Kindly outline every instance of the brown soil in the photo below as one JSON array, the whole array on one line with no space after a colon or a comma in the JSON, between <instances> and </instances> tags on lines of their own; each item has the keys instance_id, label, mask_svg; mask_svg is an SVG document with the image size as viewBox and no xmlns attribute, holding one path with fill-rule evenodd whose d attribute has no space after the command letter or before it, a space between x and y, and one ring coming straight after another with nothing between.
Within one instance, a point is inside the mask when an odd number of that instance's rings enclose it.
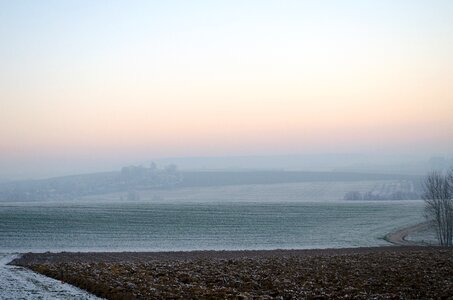
<instances>
[{"instance_id":1,"label":"brown soil","mask_svg":"<svg viewBox=\"0 0 453 300\"><path fill-rule=\"evenodd\" d=\"M149 253L61 253L25 254L22 258L15 260L14 264L24 266L43 274L78 286L99 296L111 299L333 299L453 299L453 248L415 247L394 247L304 250L163 252Z\"/></svg>"}]
</instances>

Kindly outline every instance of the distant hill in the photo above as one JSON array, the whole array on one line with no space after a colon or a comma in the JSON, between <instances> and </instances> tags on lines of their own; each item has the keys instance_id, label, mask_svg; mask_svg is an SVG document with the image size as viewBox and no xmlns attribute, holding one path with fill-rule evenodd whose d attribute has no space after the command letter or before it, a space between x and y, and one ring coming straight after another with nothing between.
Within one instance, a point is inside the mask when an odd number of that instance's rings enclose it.
<instances>
[{"instance_id":1,"label":"distant hill","mask_svg":"<svg viewBox=\"0 0 453 300\"><path fill-rule=\"evenodd\" d=\"M179 174L174 166L170 165L161 170L153 167L147 168L139 166L131 166L122 168L120 172L108 172L76 175L37 180L17 181L0 184L0 201L31 201L59 199L70 199L83 196L135 190L158 188L168 188L176 186L181 179Z\"/></svg>"},{"instance_id":2,"label":"distant hill","mask_svg":"<svg viewBox=\"0 0 453 300\"><path fill-rule=\"evenodd\" d=\"M420 181L417 176L356 173L348 172L313 172L289 171L178 171L175 165L170 165L160 170L154 166L148 167L135 166L123 167L121 171L86 174L60 177L38 180L19 181L0 183L0 201L31 201L72 199L84 196L152 189L170 189L186 187L202 187L232 185L289 183L317 181L353 181L376 180L410 180L414 182Z\"/></svg>"}]
</instances>

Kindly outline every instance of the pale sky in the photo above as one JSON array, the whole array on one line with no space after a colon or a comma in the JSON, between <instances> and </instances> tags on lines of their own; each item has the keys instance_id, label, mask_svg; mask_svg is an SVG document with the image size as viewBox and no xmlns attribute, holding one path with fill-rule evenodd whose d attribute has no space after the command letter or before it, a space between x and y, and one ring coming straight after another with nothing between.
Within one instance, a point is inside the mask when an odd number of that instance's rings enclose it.
<instances>
[{"instance_id":1,"label":"pale sky","mask_svg":"<svg viewBox=\"0 0 453 300\"><path fill-rule=\"evenodd\" d=\"M300 153L392 152L453 154L453 1L382 0L378 1L231 1L16 1L0 0L0 168L11 169L41 161L51 161L54 157L77 161L87 158L123 157L125 162L134 158L203 155L238 155Z\"/></svg>"}]
</instances>

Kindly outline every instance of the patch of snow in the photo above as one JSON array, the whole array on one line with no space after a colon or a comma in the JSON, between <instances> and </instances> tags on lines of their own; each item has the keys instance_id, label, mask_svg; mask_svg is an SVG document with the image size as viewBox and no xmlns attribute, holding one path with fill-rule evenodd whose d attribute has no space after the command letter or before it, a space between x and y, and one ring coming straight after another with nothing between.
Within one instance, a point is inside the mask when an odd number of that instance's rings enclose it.
<instances>
[{"instance_id":1,"label":"patch of snow","mask_svg":"<svg viewBox=\"0 0 453 300\"><path fill-rule=\"evenodd\" d=\"M18 256L17 254L8 254L0 253L0 299L9 299L13 300L20 299L57 299L92 300L101 299L69 284L44 276L22 267L6 265Z\"/></svg>"}]
</instances>

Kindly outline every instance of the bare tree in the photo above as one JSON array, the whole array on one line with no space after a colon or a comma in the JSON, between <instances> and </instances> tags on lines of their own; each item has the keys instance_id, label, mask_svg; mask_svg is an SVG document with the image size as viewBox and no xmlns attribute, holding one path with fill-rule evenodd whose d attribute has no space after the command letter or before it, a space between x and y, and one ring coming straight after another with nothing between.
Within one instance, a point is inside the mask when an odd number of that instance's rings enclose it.
<instances>
[{"instance_id":1,"label":"bare tree","mask_svg":"<svg viewBox=\"0 0 453 300\"><path fill-rule=\"evenodd\" d=\"M427 219L433 222L437 237L441 246L453 246L452 240L453 236L453 198L452 200L453 193L453 168L447 174L443 174L437 171L430 173L426 178L423 186L424 190L423 198L425 202L425 211Z\"/></svg>"}]
</instances>

